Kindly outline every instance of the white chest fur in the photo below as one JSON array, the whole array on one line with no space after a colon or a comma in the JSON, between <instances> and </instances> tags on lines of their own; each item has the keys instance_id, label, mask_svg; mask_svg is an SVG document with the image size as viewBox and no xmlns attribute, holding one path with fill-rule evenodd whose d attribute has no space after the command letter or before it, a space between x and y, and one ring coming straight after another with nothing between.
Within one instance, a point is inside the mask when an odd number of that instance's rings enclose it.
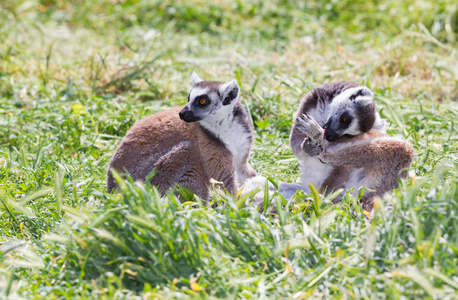
<instances>
[{"instance_id":1,"label":"white chest fur","mask_svg":"<svg viewBox=\"0 0 458 300\"><path fill-rule=\"evenodd\" d=\"M303 177L302 180L302 185L305 192L310 192L308 183L314 184L315 188L319 189L324 180L328 177L329 174L332 169L332 166L322 163L318 158L314 157L307 156L302 160L301 169ZM319 101L317 107L309 112L309 114L320 126L324 126L330 114L330 107L324 102Z\"/></svg>"},{"instance_id":2,"label":"white chest fur","mask_svg":"<svg viewBox=\"0 0 458 300\"><path fill-rule=\"evenodd\" d=\"M302 162L301 169L303 176L302 185L305 191L309 194L310 190L308 184L308 183L312 183L316 189L320 188L325 178L327 178L329 174L333 167L329 165L322 163L318 158L312 157L308 157Z\"/></svg>"},{"instance_id":3,"label":"white chest fur","mask_svg":"<svg viewBox=\"0 0 458 300\"><path fill-rule=\"evenodd\" d=\"M227 130L223 130L219 135L219 138L224 142L226 146L230 151L232 153L235 165L238 166L243 162L243 160L248 153L251 146L250 137L250 133L246 131L246 128L241 124L237 122L233 122L231 126Z\"/></svg>"},{"instance_id":4,"label":"white chest fur","mask_svg":"<svg viewBox=\"0 0 458 300\"><path fill-rule=\"evenodd\" d=\"M210 123L205 122L201 122L201 125L214 134L217 138L221 140L232 154L234 163L237 169L244 161L243 160L248 153L250 149L251 145L250 139L251 133L246 130L246 126L240 123L235 119L230 117L219 122L214 122Z\"/></svg>"}]
</instances>

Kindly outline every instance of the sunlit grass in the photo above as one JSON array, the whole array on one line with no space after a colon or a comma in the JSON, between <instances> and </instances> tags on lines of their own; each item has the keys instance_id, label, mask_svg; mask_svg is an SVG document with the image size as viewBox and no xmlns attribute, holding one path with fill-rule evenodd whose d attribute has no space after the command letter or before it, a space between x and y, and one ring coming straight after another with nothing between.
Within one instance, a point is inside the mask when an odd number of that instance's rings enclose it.
<instances>
[{"instance_id":1,"label":"sunlit grass","mask_svg":"<svg viewBox=\"0 0 458 300\"><path fill-rule=\"evenodd\" d=\"M458 137L457 132L458 62L456 50L457 4L453 1L387 1L383 4L370 1L277 1L223 1L209 5L201 1L80 1L76 4L64 1L1 1L0 8L0 297L55 298L213 297L236 298L431 298L452 299L458 291L457 264ZM299 166L287 143L293 115L302 94L325 82L350 80L370 86L376 94L377 108L388 121L388 134L402 136L413 144L416 154L409 178L394 192L379 200L370 224L352 202L351 194L337 205L321 195L304 195L296 204L282 210L282 199L277 195L270 200L279 213L275 216L260 213L248 202L218 193L213 200L221 205L207 208L186 193L181 196L189 201L181 204L173 194L161 199L153 187L127 181L120 194L108 195L105 191L107 163L125 132L140 118L185 103L193 69L206 80L239 79L244 103L253 118L256 134L251 160L259 174L288 182L299 182Z\"/></svg>"}]
</instances>

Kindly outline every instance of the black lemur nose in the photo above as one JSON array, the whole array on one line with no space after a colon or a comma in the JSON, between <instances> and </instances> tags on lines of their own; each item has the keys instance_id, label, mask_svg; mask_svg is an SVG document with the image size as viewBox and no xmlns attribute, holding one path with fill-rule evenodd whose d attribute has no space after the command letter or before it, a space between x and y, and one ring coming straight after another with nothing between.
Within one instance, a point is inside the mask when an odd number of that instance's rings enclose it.
<instances>
[{"instance_id":1,"label":"black lemur nose","mask_svg":"<svg viewBox=\"0 0 458 300\"><path fill-rule=\"evenodd\" d=\"M187 122L192 122L200 120L198 119L200 118L196 118L193 112L189 108L185 107L179 113L180 118L184 121Z\"/></svg>"},{"instance_id":2,"label":"black lemur nose","mask_svg":"<svg viewBox=\"0 0 458 300\"><path fill-rule=\"evenodd\" d=\"M334 133L327 130L325 132L325 136L326 140L330 141L331 142L336 140L337 139L337 135Z\"/></svg>"}]
</instances>

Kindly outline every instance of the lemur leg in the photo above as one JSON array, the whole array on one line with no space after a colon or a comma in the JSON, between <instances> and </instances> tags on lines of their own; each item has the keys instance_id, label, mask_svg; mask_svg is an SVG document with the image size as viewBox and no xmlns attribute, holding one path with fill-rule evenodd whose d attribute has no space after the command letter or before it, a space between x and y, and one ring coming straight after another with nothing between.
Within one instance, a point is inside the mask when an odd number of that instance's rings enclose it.
<instances>
[{"instance_id":1,"label":"lemur leg","mask_svg":"<svg viewBox=\"0 0 458 300\"><path fill-rule=\"evenodd\" d=\"M335 191L342 188L343 190L345 187L345 182L349 177L352 171L352 167L339 166L334 168L328 175L322 184L320 188L320 192L326 192L326 194L330 194ZM345 194L343 191L340 195L333 200L333 204L342 201Z\"/></svg>"},{"instance_id":2,"label":"lemur leg","mask_svg":"<svg viewBox=\"0 0 458 300\"><path fill-rule=\"evenodd\" d=\"M227 149L221 149L221 147L207 147L206 151L199 152L202 154L205 165L208 171L208 177L213 179L217 181L223 182L225 190L234 195L237 193L236 170L231 152Z\"/></svg>"},{"instance_id":3,"label":"lemur leg","mask_svg":"<svg viewBox=\"0 0 458 300\"><path fill-rule=\"evenodd\" d=\"M195 175L201 173L201 171L197 171L195 168L191 168L182 176L181 180L176 183L177 184L182 186L192 191L198 196L204 200L208 201L209 199L209 193L208 186L211 184L202 177L198 176Z\"/></svg>"},{"instance_id":4,"label":"lemur leg","mask_svg":"<svg viewBox=\"0 0 458 300\"><path fill-rule=\"evenodd\" d=\"M312 118L306 114L302 114L301 116L296 119L298 123L296 128L308 137L302 142L301 146L304 152L305 152L311 156L315 156L323 152L324 148L324 132L322 127Z\"/></svg>"},{"instance_id":5,"label":"lemur leg","mask_svg":"<svg viewBox=\"0 0 458 300\"><path fill-rule=\"evenodd\" d=\"M361 202L363 209L370 211L372 209L374 196L380 196L398 187L398 176L406 177L407 172L401 170L410 167L414 153L412 146L406 141L398 140L394 138L385 137L379 138L355 141L341 144L334 147L330 147L318 156L323 162L330 164L336 167L343 167L364 168L365 176L364 186L376 191L372 192L365 191Z\"/></svg>"},{"instance_id":6,"label":"lemur leg","mask_svg":"<svg viewBox=\"0 0 458 300\"><path fill-rule=\"evenodd\" d=\"M366 192L368 193L364 193L363 197L360 199L361 207L364 210L362 211L366 211L371 212L372 211L375 199L376 195L377 196L376 192Z\"/></svg>"},{"instance_id":7,"label":"lemur leg","mask_svg":"<svg viewBox=\"0 0 458 300\"><path fill-rule=\"evenodd\" d=\"M150 180L151 184L158 186L159 191L163 194L167 190L178 184L193 191L197 195L207 201L209 196L207 185L209 184L207 178L208 178L199 157L194 153L198 153L194 144L186 141L178 144L160 158L154 165L154 167L157 171L154 177Z\"/></svg>"},{"instance_id":8,"label":"lemur leg","mask_svg":"<svg viewBox=\"0 0 458 300\"><path fill-rule=\"evenodd\" d=\"M336 166L352 166L358 168L373 166L382 168L395 169L399 172L402 168L409 167L414 155L414 151L411 145L406 141L398 140L394 138L387 137L379 138L363 140L358 140L354 142L349 142L340 144L333 147L329 147L318 156L324 162Z\"/></svg>"},{"instance_id":9,"label":"lemur leg","mask_svg":"<svg viewBox=\"0 0 458 300\"><path fill-rule=\"evenodd\" d=\"M108 170L107 177L107 192L110 193L110 192L118 187L116 180L114 178L112 172L111 174L111 170Z\"/></svg>"},{"instance_id":10,"label":"lemur leg","mask_svg":"<svg viewBox=\"0 0 458 300\"><path fill-rule=\"evenodd\" d=\"M253 167L249 164L249 155L247 154L243 159L241 164L235 166L235 169L237 181L237 186L239 187L243 185L250 179L256 176L257 176L257 174Z\"/></svg>"}]
</instances>

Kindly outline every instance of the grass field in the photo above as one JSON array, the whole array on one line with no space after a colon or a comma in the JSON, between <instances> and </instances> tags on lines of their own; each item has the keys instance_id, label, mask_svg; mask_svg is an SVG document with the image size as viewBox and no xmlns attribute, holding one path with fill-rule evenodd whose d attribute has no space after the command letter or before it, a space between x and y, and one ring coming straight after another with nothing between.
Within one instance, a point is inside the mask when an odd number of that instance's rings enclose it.
<instances>
[{"instance_id":1,"label":"grass field","mask_svg":"<svg viewBox=\"0 0 458 300\"><path fill-rule=\"evenodd\" d=\"M84 0L74 1L50 0L1 0L0 13L0 298L17 299L98 298L105 299L195 298L402 299L456 299L458 292L458 133L458 3L452 0L342 1L255 0L235 1ZM417 151L409 178L401 182L400 188L377 202L372 222L367 222L360 210L351 209L351 194L338 205L319 194L305 195L295 206L283 208L279 194L270 199L280 212L274 217L260 213L247 201L219 193L213 199L219 206L208 208L198 202L181 204L173 193L161 199L155 188L127 181L118 195L105 193L106 169L109 159L126 131L140 118L185 103L193 69L205 80L227 81L236 77L242 88L242 98L253 119L256 138L250 161L260 175L288 182L300 182L299 166L290 148L288 138L294 112L302 94L323 83L348 80L367 85L376 93L377 110L388 120L388 133L408 139Z\"/></svg>"}]
</instances>

